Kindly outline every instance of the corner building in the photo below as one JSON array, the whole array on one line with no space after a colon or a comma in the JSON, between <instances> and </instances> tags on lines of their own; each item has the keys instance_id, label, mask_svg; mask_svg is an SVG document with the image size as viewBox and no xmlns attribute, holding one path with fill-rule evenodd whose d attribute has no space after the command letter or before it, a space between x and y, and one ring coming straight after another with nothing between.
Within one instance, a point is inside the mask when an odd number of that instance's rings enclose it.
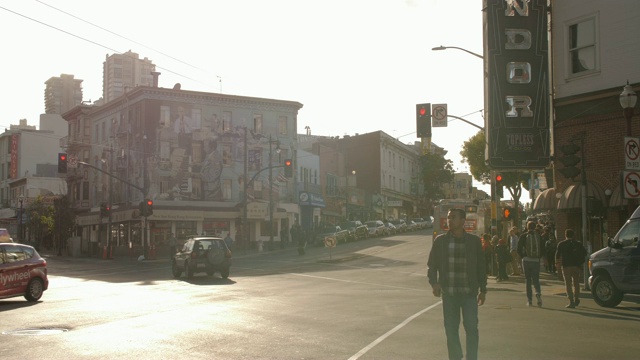
<instances>
[{"instance_id":1,"label":"corner building","mask_svg":"<svg viewBox=\"0 0 640 360\"><path fill-rule=\"evenodd\" d=\"M271 230L277 238L281 228L292 223L298 214L298 208L294 191L296 178L287 179L279 162L296 157L295 148L298 110L304 106L298 102L161 88L152 86L140 86L101 106L79 105L63 115L69 126L69 136L63 139L70 160L67 178L70 199L77 209L78 235L81 239L83 252L93 253L107 245L114 248L115 255L129 254L138 256L142 251L144 238L161 253L171 233L175 234L179 241L191 235L225 235L229 231L239 247L255 246L257 240L269 240ZM146 225L139 212L139 203L146 198L153 199L153 212ZM100 216L100 203L111 204L111 218ZM273 209L273 227L270 221L269 209ZM271 178L267 170L271 164Z\"/></svg>"}]
</instances>

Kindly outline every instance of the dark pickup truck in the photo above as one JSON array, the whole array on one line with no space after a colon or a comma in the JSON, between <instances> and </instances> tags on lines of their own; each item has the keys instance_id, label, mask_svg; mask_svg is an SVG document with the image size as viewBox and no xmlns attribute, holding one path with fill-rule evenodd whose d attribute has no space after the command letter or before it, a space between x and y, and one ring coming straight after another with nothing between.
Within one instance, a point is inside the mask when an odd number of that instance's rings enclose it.
<instances>
[{"instance_id":1,"label":"dark pickup truck","mask_svg":"<svg viewBox=\"0 0 640 360\"><path fill-rule=\"evenodd\" d=\"M615 307L621 302L625 293L632 294L640 294L640 207L638 207L629 219L621 228L616 235L608 240L608 246L592 254L588 262L590 274L589 281L593 297L596 303L604 307Z\"/></svg>"}]
</instances>

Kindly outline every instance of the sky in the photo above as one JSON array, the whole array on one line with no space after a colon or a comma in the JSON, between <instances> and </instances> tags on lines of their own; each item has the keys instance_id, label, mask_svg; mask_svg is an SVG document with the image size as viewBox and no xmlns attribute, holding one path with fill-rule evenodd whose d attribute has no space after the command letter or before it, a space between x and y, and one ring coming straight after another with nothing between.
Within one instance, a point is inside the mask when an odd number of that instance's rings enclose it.
<instances>
[{"instance_id":1,"label":"sky","mask_svg":"<svg viewBox=\"0 0 640 360\"><path fill-rule=\"evenodd\" d=\"M483 60L459 50L431 51L436 46L456 46L482 55L482 1L420 0L185 0L178 1L114 0L103 2L80 0L0 0L0 22L3 74L0 89L0 132L23 119L39 128L39 115L44 112L44 84L49 78L69 74L83 81L83 101L94 101L102 97L102 65L108 55L132 51L151 60L160 73L159 86L169 88L180 82L181 89L293 101L304 104L298 115L298 133L305 133L307 125L313 135L340 136L382 131L406 143L417 141L415 107L419 103L447 104L448 112L483 127ZM469 172L459 153L464 142L477 133L479 129L451 117L446 127L434 128L432 142L448 151L446 158L452 160L456 172ZM474 185L488 192L490 187L474 181Z\"/></svg>"}]
</instances>

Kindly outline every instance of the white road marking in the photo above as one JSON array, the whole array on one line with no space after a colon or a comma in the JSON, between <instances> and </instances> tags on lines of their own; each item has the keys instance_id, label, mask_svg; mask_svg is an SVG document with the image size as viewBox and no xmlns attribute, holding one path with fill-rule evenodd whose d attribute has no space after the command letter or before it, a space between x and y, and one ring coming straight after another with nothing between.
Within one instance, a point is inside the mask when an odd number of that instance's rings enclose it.
<instances>
[{"instance_id":1,"label":"white road marking","mask_svg":"<svg viewBox=\"0 0 640 360\"><path fill-rule=\"evenodd\" d=\"M422 310L403 321L403 322L392 329L378 338L362 349L356 354L349 358L349 360L356 360L366 353L378 344L385 340L388 337L394 333L402 328L414 319L426 312L442 304L442 301L438 301L438 302Z\"/></svg>"}]
</instances>

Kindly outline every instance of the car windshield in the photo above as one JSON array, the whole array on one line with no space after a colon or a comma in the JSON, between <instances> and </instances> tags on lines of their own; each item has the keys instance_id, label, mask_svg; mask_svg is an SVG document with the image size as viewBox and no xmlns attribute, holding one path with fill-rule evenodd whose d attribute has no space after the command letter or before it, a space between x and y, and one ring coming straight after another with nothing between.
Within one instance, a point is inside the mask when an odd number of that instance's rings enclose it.
<instances>
[{"instance_id":1,"label":"car windshield","mask_svg":"<svg viewBox=\"0 0 640 360\"><path fill-rule=\"evenodd\" d=\"M332 225L328 225L321 228L320 232L323 233L329 233L334 232L336 231L336 227Z\"/></svg>"},{"instance_id":2,"label":"car windshield","mask_svg":"<svg viewBox=\"0 0 640 360\"><path fill-rule=\"evenodd\" d=\"M366 223L366 226L369 227L377 227L380 225L376 222L374 221L370 221Z\"/></svg>"},{"instance_id":3,"label":"car windshield","mask_svg":"<svg viewBox=\"0 0 640 360\"><path fill-rule=\"evenodd\" d=\"M353 228L357 227L357 226L356 222L352 221L350 222L346 222L341 224L340 226L344 229Z\"/></svg>"},{"instance_id":4,"label":"car windshield","mask_svg":"<svg viewBox=\"0 0 640 360\"><path fill-rule=\"evenodd\" d=\"M199 240L198 243L198 249L208 250L211 249L216 249L223 250L224 248L224 244L222 241L216 240L210 239L212 240Z\"/></svg>"}]
</instances>

